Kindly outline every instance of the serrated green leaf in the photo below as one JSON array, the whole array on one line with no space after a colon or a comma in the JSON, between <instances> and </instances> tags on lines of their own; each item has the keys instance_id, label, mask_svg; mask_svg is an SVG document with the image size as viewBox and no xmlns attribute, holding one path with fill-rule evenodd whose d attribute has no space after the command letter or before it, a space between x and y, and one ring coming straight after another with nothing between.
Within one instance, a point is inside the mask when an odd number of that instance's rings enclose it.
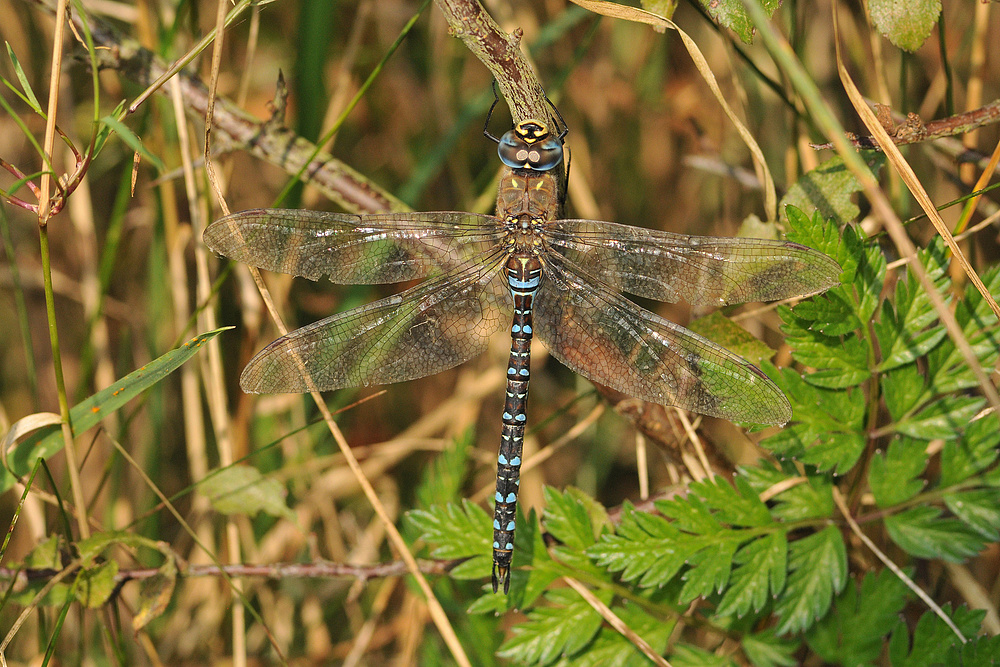
<instances>
[{"instance_id":1,"label":"serrated green leaf","mask_svg":"<svg viewBox=\"0 0 1000 667\"><path fill-rule=\"evenodd\" d=\"M714 593L721 592L729 581L734 553L740 541L733 539L717 542L711 549L705 549L693 555L688 562L689 568L684 574L682 578L685 584L680 594L679 600L681 604L686 604L699 597L708 597Z\"/></svg>"},{"instance_id":2,"label":"serrated green leaf","mask_svg":"<svg viewBox=\"0 0 1000 667\"><path fill-rule=\"evenodd\" d=\"M794 370L786 368L777 373L768 363L763 368L787 394L793 406L793 414L797 422L761 442L761 445L781 456L793 457L822 470L836 469L844 472L853 466L866 445L864 419L867 408L863 391L837 391L821 389L807 383Z\"/></svg>"},{"instance_id":3,"label":"serrated green leaf","mask_svg":"<svg viewBox=\"0 0 1000 667\"><path fill-rule=\"evenodd\" d=\"M781 593L785 586L788 549L787 541L784 532L775 532L748 543L738 550L732 560L737 566L730 575L730 583L716 609L716 615L741 617L751 610L758 612L762 609L769 599Z\"/></svg>"},{"instance_id":4,"label":"serrated green leaf","mask_svg":"<svg viewBox=\"0 0 1000 667\"><path fill-rule=\"evenodd\" d=\"M996 541L1000 536L1000 493L1000 489L992 488L986 488L945 494L944 501L949 510L964 523L975 531L987 541Z\"/></svg>"},{"instance_id":5,"label":"serrated green leaf","mask_svg":"<svg viewBox=\"0 0 1000 667\"><path fill-rule=\"evenodd\" d=\"M883 303L881 319L873 325L882 355L879 370L884 372L911 363L938 345L948 335L943 326L929 326L939 318L926 291L914 276L912 271L907 271L907 277L896 284L895 299ZM950 283L946 267L947 257L943 242L937 240L919 254L918 258L939 294L948 294Z\"/></svg>"},{"instance_id":6,"label":"serrated green leaf","mask_svg":"<svg viewBox=\"0 0 1000 667\"><path fill-rule=\"evenodd\" d=\"M947 487L960 483L990 466L997 458L1000 445L1000 432L988 417L970 423L965 429L962 438L946 441L941 454L941 471L940 486Z\"/></svg>"},{"instance_id":7,"label":"serrated green leaf","mask_svg":"<svg viewBox=\"0 0 1000 667\"><path fill-rule=\"evenodd\" d=\"M885 525L891 539L902 549L913 556L930 559L938 558L954 562L960 562L966 558L978 554L983 547L983 541L972 529L955 519L941 518L941 510L931 506L918 506L885 518Z\"/></svg>"},{"instance_id":8,"label":"serrated green leaf","mask_svg":"<svg viewBox=\"0 0 1000 667\"><path fill-rule=\"evenodd\" d=\"M882 395L890 415L894 415L897 420L915 409L926 391L926 379L916 364L909 364L898 368L894 369L882 375L880 382L882 390Z\"/></svg>"},{"instance_id":9,"label":"serrated green leaf","mask_svg":"<svg viewBox=\"0 0 1000 667\"><path fill-rule=\"evenodd\" d=\"M941 13L941 0L918 0L903 2L899 0L869 0L868 10L873 24L878 31L896 46L912 53L920 47L931 33Z\"/></svg>"},{"instance_id":10,"label":"serrated green leaf","mask_svg":"<svg viewBox=\"0 0 1000 667\"><path fill-rule=\"evenodd\" d=\"M632 505L625 503L622 514L622 520L614 535L603 535L598 543L587 549L587 554L601 566L616 572L621 572L621 578L625 581L639 580L638 585L644 588L660 586L671 580L679 571L689 557L705 546L704 541L683 538L684 534L664 519L636 511Z\"/></svg>"},{"instance_id":11,"label":"serrated green leaf","mask_svg":"<svg viewBox=\"0 0 1000 667\"><path fill-rule=\"evenodd\" d=\"M919 619L913 633L912 648L905 621L900 621L893 632L889 645L889 658L893 667L937 667L956 664L948 660L948 654L953 647L960 645L961 641L948 625L932 611L927 611ZM952 613L949 605L945 604L944 610L966 637L973 637L978 633L985 611L958 608Z\"/></svg>"},{"instance_id":12,"label":"serrated green leaf","mask_svg":"<svg viewBox=\"0 0 1000 667\"><path fill-rule=\"evenodd\" d=\"M284 485L276 479L265 478L256 468L246 465L233 465L207 477L198 485L198 489L209 501L216 511L229 515L256 516L260 511L271 516L286 518L291 521L295 521L295 514L285 501L287 491Z\"/></svg>"},{"instance_id":13,"label":"serrated green leaf","mask_svg":"<svg viewBox=\"0 0 1000 667\"><path fill-rule=\"evenodd\" d=\"M814 534L791 543L789 550L789 565L790 573L786 586L775 607L775 612L780 619L775 632L782 634L806 630L828 612L834 595L841 591L847 579L847 558L845 546L838 530L831 525Z\"/></svg>"},{"instance_id":14,"label":"serrated green leaf","mask_svg":"<svg viewBox=\"0 0 1000 667\"><path fill-rule=\"evenodd\" d=\"M867 573L861 583L860 591L856 585L848 585L835 601L833 610L806 633L806 641L819 657L827 663L847 665L861 665L876 660L882 652L883 641L893 629L906 602L907 587L895 574L887 570L882 570L877 574Z\"/></svg>"},{"instance_id":15,"label":"serrated green leaf","mask_svg":"<svg viewBox=\"0 0 1000 667\"><path fill-rule=\"evenodd\" d=\"M225 327L197 336L180 347L170 351L117 381L111 386L96 393L72 408L70 412L74 434L78 435L95 426L104 418L114 413L132 399L161 381L202 349L205 343L231 327ZM65 441L59 426L49 426L29 435L8 451L7 464L16 475L23 476L30 473L37 459L51 457L62 449ZM0 468L0 492L8 490L17 480L8 470Z\"/></svg>"},{"instance_id":16,"label":"serrated green leaf","mask_svg":"<svg viewBox=\"0 0 1000 667\"><path fill-rule=\"evenodd\" d=\"M575 592L567 589L558 589L545 594L550 606L537 607L528 613L528 620L514 627L511 638L503 644L497 654L501 657L524 664L535 665L549 665L562 656L571 655L581 650L595 637L603 622L601 615ZM612 596L609 591L598 591L594 594L606 604L610 603Z\"/></svg>"},{"instance_id":17,"label":"serrated green leaf","mask_svg":"<svg viewBox=\"0 0 1000 667\"><path fill-rule=\"evenodd\" d=\"M885 453L873 457L869 474L869 484L878 506L884 508L900 504L910 499L923 489L924 481L918 478L925 468L927 462L926 443L908 438L898 438L890 443Z\"/></svg>"},{"instance_id":18,"label":"serrated green leaf","mask_svg":"<svg viewBox=\"0 0 1000 667\"><path fill-rule=\"evenodd\" d=\"M742 649L754 667L791 667L800 663L794 655L799 647L800 642L785 640L776 636L772 628L762 632L744 635L742 639Z\"/></svg>"},{"instance_id":19,"label":"serrated green leaf","mask_svg":"<svg viewBox=\"0 0 1000 667\"><path fill-rule=\"evenodd\" d=\"M590 516L584 503L578 494L573 494L567 489L564 493L549 487L544 487L546 506L542 521L551 535L568 547L575 549L585 549L595 543L594 527L591 523Z\"/></svg>"},{"instance_id":20,"label":"serrated green leaf","mask_svg":"<svg viewBox=\"0 0 1000 667\"><path fill-rule=\"evenodd\" d=\"M739 476L734 479L735 488L720 477L715 476L689 485L690 494L703 500L706 506L714 512L715 519L731 526L758 527L770 524L772 520L768 508L745 480ZM666 513L670 503L656 503L657 508Z\"/></svg>"},{"instance_id":21,"label":"serrated green leaf","mask_svg":"<svg viewBox=\"0 0 1000 667\"><path fill-rule=\"evenodd\" d=\"M788 344L793 350L794 357L801 363L818 370L804 375L806 382L818 387L833 389L841 389L855 386L867 380L871 375L868 356L869 348L866 341L859 337L852 336L844 338L829 336L820 331L804 328L793 318L781 326Z\"/></svg>"},{"instance_id":22,"label":"serrated green leaf","mask_svg":"<svg viewBox=\"0 0 1000 667\"><path fill-rule=\"evenodd\" d=\"M631 641L616 630L603 626L586 650L558 663L559 667L647 667L649 663L648 659ZM648 613L638 605L626 602L613 606L612 611L632 630L649 643L653 650L661 654L666 650L670 636L676 626L679 616L672 620Z\"/></svg>"},{"instance_id":23,"label":"serrated green leaf","mask_svg":"<svg viewBox=\"0 0 1000 667\"><path fill-rule=\"evenodd\" d=\"M475 558L488 561L480 566L484 569L479 576L488 576L492 561L490 539L492 527L491 521L483 508L464 499L460 504L452 503L423 510L412 510L407 513L407 519L421 534L425 542L436 547L430 552L433 557L443 559Z\"/></svg>"},{"instance_id":24,"label":"serrated green leaf","mask_svg":"<svg viewBox=\"0 0 1000 667\"><path fill-rule=\"evenodd\" d=\"M794 521L831 516L834 508L831 482L824 476L811 475L806 478L806 482L789 487L769 499L774 504L770 510L773 517L785 521ZM740 468L739 473L744 476L758 494L762 493L775 485L800 476L798 472L788 473L782 470L760 465L752 468Z\"/></svg>"},{"instance_id":25,"label":"serrated green leaf","mask_svg":"<svg viewBox=\"0 0 1000 667\"><path fill-rule=\"evenodd\" d=\"M828 337L834 337L850 335L863 326L855 313L855 305L849 301L841 289L834 289L814 298L802 301L791 308L782 306L777 310L785 323L794 323L804 330L814 330Z\"/></svg>"},{"instance_id":26,"label":"serrated green leaf","mask_svg":"<svg viewBox=\"0 0 1000 667\"><path fill-rule=\"evenodd\" d=\"M958 438L961 431L983 407L985 401L979 397L947 395L932 403L915 414L898 421L895 428L899 433L919 439L929 440L939 438L948 440Z\"/></svg>"}]
</instances>

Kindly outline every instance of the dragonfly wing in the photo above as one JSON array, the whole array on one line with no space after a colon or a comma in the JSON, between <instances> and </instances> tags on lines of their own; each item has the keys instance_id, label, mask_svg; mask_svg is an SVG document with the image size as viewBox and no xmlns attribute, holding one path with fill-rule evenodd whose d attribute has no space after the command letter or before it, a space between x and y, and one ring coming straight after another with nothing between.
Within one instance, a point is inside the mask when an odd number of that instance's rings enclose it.
<instances>
[{"instance_id":1,"label":"dragonfly wing","mask_svg":"<svg viewBox=\"0 0 1000 667\"><path fill-rule=\"evenodd\" d=\"M839 283L840 265L824 254L797 243L771 240L680 235L612 223L581 219L556 220L543 232L550 246L573 263L621 291L661 301L672 302L683 300L695 305L719 305L773 300L817 294Z\"/></svg>"},{"instance_id":2,"label":"dragonfly wing","mask_svg":"<svg viewBox=\"0 0 1000 667\"><path fill-rule=\"evenodd\" d=\"M513 305L500 269L501 252L495 252L403 292L298 329L273 342L252 359L241 376L241 386L246 393L288 393L310 391L307 373L317 389L323 391L349 387L394 383L424 377L455 366L483 352L493 334L510 321Z\"/></svg>"},{"instance_id":3,"label":"dragonfly wing","mask_svg":"<svg viewBox=\"0 0 1000 667\"><path fill-rule=\"evenodd\" d=\"M584 278L561 257L549 256L534 304L534 330L554 356L571 369L595 382L644 400L731 420L768 424L784 424L791 418L791 408L782 391L755 366L707 339L639 307L591 277Z\"/></svg>"},{"instance_id":4,"label":"dragonfly wing","mask_svg":"<svg viewBox=\"0 0 1000 667\"><path fill-rule=\"evenodd\" d=\"M356 215L294 209L256 209L231 214L209 225L204 234L204 241L213 250L232 259L267 270L315 279L325 276L339 284L379 284L397 282L427 276L436 269L450 269L497 243L502 234L498 221L492 216L453 212Z\"/></svg>"}]
</instances>

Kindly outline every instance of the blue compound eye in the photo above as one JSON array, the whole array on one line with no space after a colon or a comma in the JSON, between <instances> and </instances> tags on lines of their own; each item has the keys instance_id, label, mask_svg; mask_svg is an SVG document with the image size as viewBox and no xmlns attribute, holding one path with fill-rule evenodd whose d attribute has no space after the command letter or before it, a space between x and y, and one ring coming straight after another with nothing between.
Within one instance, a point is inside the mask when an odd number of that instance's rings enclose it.
<instances>
[{"instance_id":1,"label":"blue compound eye","mask_svg":"<svg viewBox=\"0 0 1000 667\"><path fill-rule=\"evenodd\" d=\"M501 137L498 147L498 153L502 162L509 167L516 169L530 169L538 171L547 171L558 165L563 160L563 145L557 138L553 137L544 124L530 119L520 123Z\"/></svg>"}]
</instances>

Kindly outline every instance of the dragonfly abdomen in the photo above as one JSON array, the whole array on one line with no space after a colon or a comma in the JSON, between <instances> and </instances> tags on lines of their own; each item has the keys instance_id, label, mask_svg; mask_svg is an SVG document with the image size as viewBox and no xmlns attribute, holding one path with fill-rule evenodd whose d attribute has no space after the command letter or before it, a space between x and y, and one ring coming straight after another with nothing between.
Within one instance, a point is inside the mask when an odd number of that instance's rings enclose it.
<instances>
[{"instance_id":1,"label":"dragonfly abdomen","mask_svg":"<svg viewBox=\"0 0 1000 667\"><path fill-rule=\"evenodd\" d=\"M530 346L532 335L532 301L541 279L541 265L539 259L532 254L515 253L508 260L505 270L514 304L514 312L511 330L511 349L507 372L507 385L502 422L501 442L499 451L495 500L494 529L494 565L492 578L494 593L502 586L506 594L509 588L509 578L513 547L517 497L526 418L526 406L530 368Z\"/></svg>"}]
</instances>

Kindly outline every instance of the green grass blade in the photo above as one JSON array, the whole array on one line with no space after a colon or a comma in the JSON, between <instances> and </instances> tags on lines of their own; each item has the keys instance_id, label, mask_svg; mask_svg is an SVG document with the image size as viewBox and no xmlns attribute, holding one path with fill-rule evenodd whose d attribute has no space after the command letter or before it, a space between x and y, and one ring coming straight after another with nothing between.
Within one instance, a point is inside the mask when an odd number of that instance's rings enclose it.
<instances>
[{"instance_id":1,"label":"green grass blade","mask_svg":"<svg viewBox=\"0 0 1000 667\"><path fill-rule=\"evenodd\" d=\"M132 399L162 380L191 358L201 349L202 345L230 327L226 327L202 334L147 364L73 407L70 412L75 434L79 434L99 423L101 419L115 412ZM9 450L7 458L8 470L0 471L0 491L9 489L15 481L14 475L20 477L28 473L36 460L41 457L49 458L63 448L63 438L58 426L48 426L39 430Z\"/></svg>"}]
</instances>

